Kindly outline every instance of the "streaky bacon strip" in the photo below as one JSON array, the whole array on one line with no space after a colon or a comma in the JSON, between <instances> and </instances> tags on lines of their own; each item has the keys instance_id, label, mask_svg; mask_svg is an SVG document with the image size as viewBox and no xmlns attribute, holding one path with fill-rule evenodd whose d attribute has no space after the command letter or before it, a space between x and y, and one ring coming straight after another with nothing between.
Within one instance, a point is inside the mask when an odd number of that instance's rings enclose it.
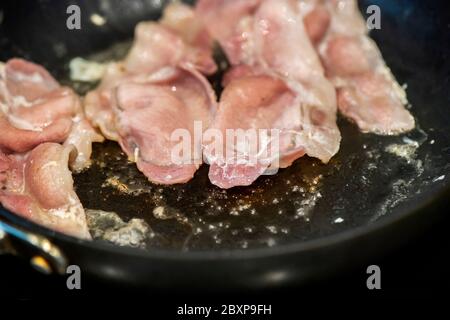
<instances>
[{"instance_id":1,"label":"streaky bacon strip","mask_svg":"<svg viewBox=\"0 0 450 320\"><path fill-rule=\"evenodd\" d=\"M117 125L114 111L112 106L113 102L113 95L116 88L122 84L131 83L154 83L168 81L179 76L180 68L169 66L164 66L153 72L131 72L126 69L123 62L115 62L107 65L105 73L100 84L95 90L88 92L84 100L84 110L87 118L93 126L99 128L103 135L109 140L118 141L119 137L117 130ZM203 82L207 83L205 77L198 76L204 78ZM194 71L196 69L190 68Z\"/></svg>"},{"instance_id":2,"label":"streaky bacon strip","mask_svg":"<svg viewBox=\"0 0 450 320\"><path fill-rule=\"evenodd\" d=\"M93 141L103 141L103 137L97 134L84 117L79 97L69 88L61 87L58 83L42 66L20 59L12 59L0 67L0 152L0 204L13 212L51 229L81 238L90 239L83 208L73 189L73 182L69 166L75 170L80 170L88 165ZM64 143L64 147L57 143Z\"/></svg>"},{"instance_id":3,"label":"streaky bacon strip","mask_svg":"<svg viewBox=\"0 0 450 320\"><path fill-rule=\"evenodd\" d=\"M73 164L73 170L80 170L88 165L91 152L90 145L95 141L100 142L104 140L86 121L82 131L74 123L84 120L84 116L79 97L69 88L61 87L58 83L42 66L20 59L11 59L4 65L0 67L0 127L2 134L0 138L0 149L4 152L27 152L42 143L49 142L64 143L70 137L70 141L75 141L74 136L78 135L76 147L83 145L83 150L76 148L80 155Z\"/></svg>"},{"instance_id":4,"label":"streaky bacon strip","mask_svg":"<svg viewBox=\"0 0 450 320\"><path fill-rule=\"evenodd\" d=\"M202 24L190 7L179 3L171 3L165 10L161 22L142 22L136 27L134 43L125 60L109 64L99 87L87 95L84 102L85 113L92 124L100 129L105 137L119 142L122 148L131 160L135 161L138 167L152 182L160 184L171 184L187 182L191 179L201 163L196 159L188 159L193 163L180 165L172 162L171 151L175 144L171 139L171 133L177 129L185 129L193 134L194 121L202 122L203 130L207 128L216 110L216 98L211 86L203 74L212 74L218 69L212 57L212 41ZM201 144L192 140L192 152L201 155Z\"/></svg>"},{"instance_id":5,"label":"streaky bacon strip","mask_svg":"<svg viewBox=\"0 0 450 320\"><path fill-rule=\"evenodd\" d=\"M218 113L211 128L219 131L224 139L227 139L227 129L242 130L255 129L255 136L249 136L244 138L256 140L247 143L257 143L259 150L251 150L247 148L242 148L236 144L220 146L221 150L216 150L216 145L205 140L205 156L210 166L209 177L212 183L222 188L226 189L236 186L247 186L253 183L256 179L270 168L274 169L274 162L281 152L282 158L281 167L290 165L287 155L297 153L299 157L304 155L305 149L291 145L291 136L285 133L291 124L287 119L296 115L294 108L296 99L296 95L279 79L264 74L250 73L246 69L247 75L243 76L242 72L234 71L235 75L228 75L226 80L228 84L222 94ZM270 130L277 129L281 139L280 150L273 150L279 146L273 144ZM262 137L259 130L266 130L266 136Z\"/></svg>"},{"instance_id":6,"label":"streaky bacon strip","mask_svg":"<svg viewBox=\"0 0 450 320\"><path fill-rule=\"evenodd\" d=\"M124 66L128 72L138 73L147 72L152 73L166 67L172 67L181 66L187 68L193 68L205 74L210 75L216 72L217 68L216 64L212 56L213 43L200 20L196 18L195 12L188 6L181 3L172 3L165 8L163 18L158 22L141 22L136 26L134 43L129 53L124 62Z\"/></svg>"},{"instance_id":7,"label":"streaky bacon strip","mask_svg":"<svg viewBox=\"0 0 450 320\"><path fill-rule=\"evenodd\" d=\"M273 0L251 1L199 0L196 10L208 27L212 36L218 40L234 67L224 78L225 90L226 94L222 96L217 119L227 118L224 114L231 113L253 124L255 129L259 127L257 115L246 114L247 108L240 108L240 104L247 105L243 101L234 103L229 101L232 91L240 92L233 84L239 76L246 80L245 98L249 101L264 101L260 80L264 77L274 83L281 81L292 98L284 100L284 104L277 107L283 111L266 124L268 130L274 128L281 130L282 138L280 147L290 146L280 153L281 167L286 167L305 154L318 158L327 163L338 151L341 137L336 124L336 114L337 108L336 95L333 85L325 78L324 71L319 58L306 33L301 15L295 1L287 0L277 1ZM264 171L261 167L255 170L253 176L247 179L248 170L243 170L243 165L236 165L225 162L211 165L210 177L213 183L223 187L230 187L250 184ZM237 129L241 126L248 128L244 123L235 122L231 118L228 123L224 121L216 121L213 128L218 127L222 130L227 127ZM271 110L266 103L260 103L257 109L254 105L252 109ZM249 79L249 74L257 77ZM207 159L212 157L206 153ZM273 116L277 112L273 109Z\"/></svg>"},{"instance_id":8,"label":"streaky bacon strip","mask_svg":"<svg viewBox=\"0 0 450 320\"><path fill-rule=\"evenodd\" d=\"M204 128L208 128L216 109L216 97L209 84L198 72L178 69L176 77L171 77L164 81L139 83L125 83L118 86L115 90L113 107L116 117L120 145L130 158L136 161L138 167L152 182L160 184L170 184L183 183L192 179L199 166L202 162L201 157L202 152L200 141L193 140L189 145L192 154L182 155L181 163L174 163L172 153L179 141L173 141L172 133L182 129L187 130L191 137L194 136L194 121L198 122Z\"/></svg>"},{"instance_id":9,"label":"streaky bacon strip","mask_svg":"<svg viewBox=\"0 0 450 320\"><path fill-rule=\"evenodd\" d=\"M65 147L55 143L43 143L27 153L8 155L0 152L0 202L4 207L21 216L46 227L77 237L87 239L91 239L87 225L84 210L73 188L73 181L68 166L71 159L75 157L76 152L73 146Z\"/></svg>"},{"instance_id":10,"label":"streaky bacon strip","mask_svg":"<svg viewBox=\"0 0 450 320\"><path fill-rule=\"evenodd\" d=\"M164 10L162 19L160 20L160 24L168 28L177 34L184 41L185 45L184 53L185 57L182 61L181 66L188 69L195 69L206 75L213 75L217 70L217 66L213 58L213 47L214 43L203 23L197 16L192 7L179 2L171 2Z\"/></svg>"},{"instance_id":11,"label":"streaky bacon strip","mask_svg":"<svg viewBox=\"0 0 450 320\"><path fill-rule=\"evenodd\" d=\"M27 101L33 101L44 95L52 92L52 91L60 88L59 84L42 66L22 60L24 59L12 58L8 62L4 67L4 80L6 85L6 89L12 97L23 97Z\"/></svg>"},{"instance_id":12,"label":"streaky bacon strip","mask_svg":"<svg viewBox=\"0 0 450 320\"><path fill-rule=\"evenodd\" d=\"M256 14L256 24L258 28L256 44L257 51L260 55L259 64L270 70L283 79L287 84L297 95L297 116L292 119L295 129L292 133L296 144L303 147L307 155L317 158L326 163L339 151L341 135L336 123L336 115L337 111L336 94L332 84L326 78L319 58L306 33L301 14L295 0L265 0Z\"/></svg>"},{"instance_id":13,"label":"streaky bacon strip","mask_svg":"<svg viewBox=\"0 0 450 320\"><path fill-rule=\"evenodd\" d=\"M332 80L337 89L339 110L348 118L354 121L363 132L370 132L385 135L398 134L412 130L415 126L414 118L405 107L407 100L405 91L398 83L387 66L375 42L369 37L366 25L355 0L334 0L330 1L310 0L302 0L301 5L305 7L305 24L310 36L317 45L326 69L327 76Z\"/></svg>"},{"instance_id":14,"label":"streaky bacon strip","mask_svg":"<svg viewBox=\"0 0 450 320\"><path fill-rule=\"evenodd\" d=\"M175 2L170 4L165 8L163 16L160 22L142 22L136 26L134 43L127 56L123 61L108 64L100 86L87 94L84 103L84 110L91 124L99 129L107 139L118 141L119 137L117 133L116 122L112 107L111 99L113 90L120 84L129 82L138 83L153 82L177 76L179 68L189 70L196 70L205 75L210 75L217 71L217 67L212 56L213 43L208 33L192 8L184 4Z\"/></svg>"},{"instance_id":15,"label":"streaky bacon strip","mask_svg":"<svg viewBox=\"0 0 450 320\"><path fill-rule=\"evenodd\" d=\"M164 10L162 19L160 21L161 25L166 26L176 32L184 41L186 43L199 49L207 51L211 51L213 46L213 40L210 36L201 20L197 16L192 7L179 2L171 2Z\"/></svg>"},{"instance_id":16,"label":"streaky bacon strip","mask_svg":"<svg viewBox=\"0 0 450 320\"><path fill-rule=\"evenodd\" d=\"M245 64L252 64L253 60L253 51L252 34L254 21L253 16L258 7L265 0L199 0L196 4L196 9L197 16L201 18L208 31L213 38L218 41L232 65Z\"/></svg>"},{"instance_id":17,"label":"streaky bacon strip","mask_svg":"<svg viewBox=\"0 0 450 320\"><path fill-rule=\"evenodd\" d=\"M50 141L61 143L64 142L70 133L72 125L72 121L68 119L60 119L55 121L41 131L32 131L19 129L13 126L4 115L0 114L0 151L9 153L14 152L25 152L30 150L39 144Z\"/></svg>"}]
</instances>

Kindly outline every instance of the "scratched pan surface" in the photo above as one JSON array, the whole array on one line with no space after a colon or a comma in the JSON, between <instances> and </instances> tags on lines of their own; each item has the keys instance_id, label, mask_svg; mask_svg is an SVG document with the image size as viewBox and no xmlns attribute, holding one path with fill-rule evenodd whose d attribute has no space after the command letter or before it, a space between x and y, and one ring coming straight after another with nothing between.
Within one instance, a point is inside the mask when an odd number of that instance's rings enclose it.
<instances>
[{"instance_id":1,"label":"scratched pan surface","mask_svg":"<svg viewBox=\"0 0 450 320\"><path fill-rule=\"evenodd\" d=\"M333 268L344 266L357 258L368 258L405 241L439 213L433 204L448 196L450 165L450 116L449 11L447 5L438 1L360 1L363 11L370 3L382 7L382 29L372 33L399 82L407 85L412 112L417 119L418 127L413 132L397 137L382 137L359 133L356 127L344 119L338 119L344 140L338 154L327 166L306 156L274 176L264 176L251 186L224 191L209 184L206 165L202 167L188 184L168 187L152 185L126 158L116 143L95 144L92 167L74 177L77 194L86 208L116 212L125 221L135 218L144 219L151 227L154 236L146 239L145 250L118 248L98 243L89 244L69 239L2 212L6 217L49 236L68 251L67 255L96 274L104 276L108 270L116 270L108 276L132 282L149 283L154 286L194 284L199 277L222 286L251 286L304 280ZM100 60L120 58L131 38L134 25L141 20L157 18L165 1L99 1L79 2L82 14L82 30L70 31L65 28L66 1L13 2L5 7L0 38L0 56L2 60L19 55L44 64L58 79L83 93L92 86L68 81L67 61L77 56ZM94 12L106 17L106 25L96 26L88 18ZM220 73L211 79L220 94ZM164 208L164 216L154 214L158 207ZM101 262L96 256L99 249L105 253ZM159 277L148 277L152 273Z\"/></svg>"}]
</instances>

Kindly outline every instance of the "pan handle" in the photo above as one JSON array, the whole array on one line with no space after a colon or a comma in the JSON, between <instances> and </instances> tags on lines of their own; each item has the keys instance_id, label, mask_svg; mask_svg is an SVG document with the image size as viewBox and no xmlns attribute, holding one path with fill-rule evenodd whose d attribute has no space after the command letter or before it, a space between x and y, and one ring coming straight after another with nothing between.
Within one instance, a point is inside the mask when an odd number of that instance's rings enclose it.
<instances>
[{"instance_id":1,"label":"pan handle","mask_svg":"<svg viewBox=\"0 0 450 320\"><path fill-rule=\"evenodd\" d=\"M30 264L39 271L48 274L54 273L65 274L68 263L66 258L62 251L48 239L44 237L16 227L0 220L0 254L11 254L25 258L30 260Z\"/></svg>"}]
</instances>

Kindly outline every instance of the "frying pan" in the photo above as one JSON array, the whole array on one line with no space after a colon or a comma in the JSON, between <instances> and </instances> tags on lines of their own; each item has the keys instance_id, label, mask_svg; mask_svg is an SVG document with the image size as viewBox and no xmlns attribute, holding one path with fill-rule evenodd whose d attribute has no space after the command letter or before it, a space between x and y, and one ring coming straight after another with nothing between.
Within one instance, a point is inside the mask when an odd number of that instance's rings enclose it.
<instances>
[{"instance_id":1,"label":"frying pan","mask_svg":"<svg viewBox=\"0 0 450 320\"><path fill-rule=\"evenodd\" d=\"M145 248L118 247L102 241L89 242L72 238L37 225L0 208L0 250L25 257L43 271L63 274L67 265L76 263L83 272L102 279L152 288L221 289L259 288L303 283L360 263L374 262L378 256L406 243L412 237L435 221L445 211L450 193L450 52L449 5L443 1L397 0L362 0L359 5L364 13L368 5L376 4L382 9L382 28L371 33L400 83L406 84L412 111L419 126L412 132L402 136L384 137L360 133L352 123L340 118L338 123L344 139L339 153L327 166L306 156L275 176L263 176L252 186L223 191L211 185L207 178L207 167L203 166L192 181L185 185L166 187L152 185L127 161L117 144L110 142L94 145L94 162L88 170L74 176L76 190L85 208L116 212L125 222L134 217L144 219L152 229L154 236L145 243ZM0 60L6 60L14 56L20 56L44 65L55 77L84 94L92 85L71 82L68 76L68 61L78 56L96 59L118 59L132 38L134 25L141 20L157 19L167 1L142 0L120 1L64 1L2 1L0 15ZM66 29L67 7L75 3L81 7L81 30ZM170 216L162 220L152 213L160 205L170 212ZM220 95L220 73L210 79ZM105 18L104 24L94 24L93 13ZM115 178L128 192L107 182Z\"/></svg>"}]
</instances>

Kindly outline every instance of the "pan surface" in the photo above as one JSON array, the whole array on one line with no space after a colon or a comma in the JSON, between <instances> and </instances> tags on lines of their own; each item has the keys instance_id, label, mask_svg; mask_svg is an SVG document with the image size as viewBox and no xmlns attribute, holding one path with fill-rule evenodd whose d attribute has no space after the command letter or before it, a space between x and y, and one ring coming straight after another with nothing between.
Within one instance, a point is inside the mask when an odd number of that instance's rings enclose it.
<instances>
[{"instance_id":1,"label":"pan surface","mask_svg":"<svg viewBox=\"0 0 450 320\"><path fill-rule=\"evenodd\" d=\"M342 265L354 255L368 256L390 242L394 243L403 241L436 213L430 204L439 197L447 197L450 183L450 38L448 5L437 1L400 0L394 1L359 1L363 12L370 3L382 8L382 28L372 33L399 82L406 85L412 112L419 124L413 132L397 137L383 137L359 133L356 127L344 119L338 119L343 138L340 152L327 166L306 156L276 175L262 177L254 185L225 191L210 185L207 176L207 166L203 166L191 182L184 185L166 187L153 185L129 163L117 144L110 142L95 145L92 166L87 170L74 176L76 190L85 208L116 212L125 221L135 218L144 219L153 232L145 241L146 251L106 246L100 243L90 244L52 232L9 214L2 209L1 214L26 227L49 236L66 249L69 257L97 273L139 282L137 274L159 274L160 278L151 277L152 285L164 285L171 273L173 283L191 283L195 275L210 274L214 265L222 275L222 282L234 283L243 279L250 286L264 278L270 283L269 270L274 278L294 274L300 279L335 265ZM69 82L68 61L77 56L102 60L120 57L132 36L133 28L138 21L157 18L165 1L80 1L83 29L70 31L65 28L65 10L70 1L16 1L5 4L0 27L0 60L21 56L43 64L61 81L74 87L81 93L90 88L84 84ZM106 23L99 27L88 19L94 12L106 18ZM101 261L95 256L98 249L107 252ZM182 273L177 262L186 259ZM129 260L118 261L121 255ZM218 82L220 74L211 80ZM134 269L135 275L131 275L130 266ZM209 261L208 268L201 263Z\"/></svg>"}]
</instances>

